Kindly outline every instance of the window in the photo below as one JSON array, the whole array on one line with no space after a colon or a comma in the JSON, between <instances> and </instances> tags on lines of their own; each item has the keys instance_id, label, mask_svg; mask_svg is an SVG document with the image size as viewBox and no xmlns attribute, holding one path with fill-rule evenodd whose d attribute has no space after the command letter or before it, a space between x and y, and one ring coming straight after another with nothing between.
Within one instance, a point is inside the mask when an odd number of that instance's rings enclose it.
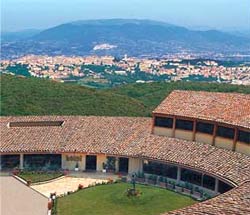
<instances>
[{"instance_id":1,"label":"window","mask_svg":"<svg viewBox=\"0 0 250 215\"><path fill-rule=\"evenodd\" d=\"M246 144L250 144L250 132L239 130L238 135L238 141L248 143Z\"/></svg>"},{"instance_id":2,"label":"window","mask_svg":"<svg viewBox=\"0 0 250 215\"><path fill-rule=\"evenodd\" d=\"M171 118L159 117L155 117L155 126L170 128L174 127L173 126L173 119Z\"/></svg>"},{"instance_id":3,"label":"window","mask_svg":"<svg viewBox=\"0 0 250 215\"><path fill-rule=\"evenodd\" d=\"M197 122L196 131L199 132L209 134L213 134L214 126L214 125L209 123Z\"/></svg>"},{"instance_id":4,"label":"window","mask_svg":"<svg viewBox=\"0 0 250 215\"><path fill-rule=\"evenodd\" d=\"M203 178L203 187L207 188L211 190L214 190L215 188L215 178L212 177L207 175L204 175Z\"/></svg>"},{"instance_id":5,"label":"window","mask_svg":"<svg viewBox=\"0 0 250 215\"><path fill-rule=\"evenodd\" d=\"M59 154L25 154L24 157L24 168L28 170L57 170L61 168L61 155Z\"/></svg>"},{"instance_id":6,"label":"window","mask_svg":"<svg viewBox=\"0 0 250 215\"><path fill-rule=\"evenodd\" d=\"M198 185L199 186L201 186L202 182L201 184L202 180L202 174L198 172L186 169L181 169L181 180L187 182Z\"/></svg>"},{"instance_id":7,"label":"window","mask_svg":"<svg viewBox=\"0 0 250 215\"><path fill-rule=\"evenodd\" d=\"M9 127L33 127L50 126L62 126L64 122L65 121L18 121L16 122L11 122L9 123Z\"/></svg>"},{"instance_id":8,"label":"window","mask_svg":"<svg viewBox=\"0 0 250 215\"><path fill-rule=\"evenodd\" d=\"M107 159L106 163L107 165L107 170L115 171L116 158L111 156L108 156Z\"/></svg>"},{"instance_id":9,"label":"window","mask_svg":"<svg viewBox=\"0 0 250 215\"><path fill-rule=\"evenodd\" d=\"M20 162L20 155L2 155L0 156L1 162L0 161L2 169L6 169L19 168Z\"/></svg>"},{"instance_id":10,"label":"window","mask_svg":"<svg viewBox=\"0 0 250 215\"><path fill-rule=\"evenodd\" d=\"M234 137L234 130L233 128L229 128L221 126L218 126L217 132L217 136L223 137L226 138L233 139Z\"/></svg>"},{"instance_id":11,"label":"window","mask_svg":"<svg viewBox=\"0 0 250 215\"><path fill-rule=\"evenodd\" d=\"M226 192L233 188L233 187L221 181L219 181L219 186L218 190L220 194L221 192L221 194Z\"/></svg>"},{"instance_id":12,"label":"window","mask_svg":"<svg viewBox=\"0 0 250 215\"><path fill-rule=\"evenodd\" d=\"M163 173L162 175L170 178L177 179L177 171L178 171L176 166L164 165L163 168Z\"/></svg>"},{"instance_id":13,"label":"window","mask_svg":"<svg viewBox=\"0 0 250 215\"><path fill-rule=\"evenodd\" d=\"M176 122L176 129L191 130L192 132L193 128L193 123L192 121L184 120L177 119Z\"/></svg>"},{"instance_id":14,"label":"window","mask_svg":"<svg viewBox=\"0 0 250 215\"><path fill-rule=\"evenodd\" d=\"M163 176L175 179L177 179L177 167L175 166L170 165L162 163L152 161L148 161L150 162L144 163L143 167L143 171L146 173L151 174Z\"/></svg>"}]
</instances>

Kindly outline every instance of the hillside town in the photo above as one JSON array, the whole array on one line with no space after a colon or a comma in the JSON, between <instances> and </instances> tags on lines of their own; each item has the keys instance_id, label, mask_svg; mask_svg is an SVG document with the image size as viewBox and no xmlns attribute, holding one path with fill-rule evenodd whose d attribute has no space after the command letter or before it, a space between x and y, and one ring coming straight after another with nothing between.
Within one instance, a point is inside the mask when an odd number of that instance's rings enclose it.
<instances>
[{"instance_id":1,"label":"hillside town","mask_svg":"<svg viewBox=\"0 0 250 215\"><path fill-rule=\"evenodd\" d=\"M28 55L26 56L12 60L2 60L0 69L2 73L9 73L18 75L31 76L42 78L47 78L63 82L70 81L84 81L109 83L117 79L122 83L162 81L178 81L182 80L187 81L196 81L219 82L235 84L250 85L250 64L244 63L212 60L171 58L165 59L155 59L128 57L127 55L120 59L110 56L90 56L82 57L76 56L72 57L60 56L50 56Z\"/></svg>"}]
</instances>

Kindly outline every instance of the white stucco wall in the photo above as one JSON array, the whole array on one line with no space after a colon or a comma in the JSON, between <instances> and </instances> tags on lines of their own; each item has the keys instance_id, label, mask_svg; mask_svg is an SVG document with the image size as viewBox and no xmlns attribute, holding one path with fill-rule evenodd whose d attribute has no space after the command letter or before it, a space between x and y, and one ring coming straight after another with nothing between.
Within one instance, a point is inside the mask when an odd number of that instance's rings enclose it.
<instances>
[{"instance_id":1,"label":"white stucco wall","mask_svg":"<svg viewBox=\"0 0 250 215\"><path fill-rule=\"evenodd\" d=\"M74 170L76 165L77 161L69 161L67 160L67 156L73 156L71 157L75 156L79 157L79 156L81 157L81 161L78 161L79 169L80 170L85 170L86 164L86 155L84 154L79 154L76 153L72 154L62 154L62 169Z\"/></svg>"},{"instance_id":2,"label":"white stucco wall","mask_svg":"<svg viewBox=\"0 0 250 215\"><path fill-rule=\"evenodd\" d=\"M129 158L129 162L128 173L136 173L143 170L143 163L142 159L136 158Z\"/></svg>"}]
</instances>

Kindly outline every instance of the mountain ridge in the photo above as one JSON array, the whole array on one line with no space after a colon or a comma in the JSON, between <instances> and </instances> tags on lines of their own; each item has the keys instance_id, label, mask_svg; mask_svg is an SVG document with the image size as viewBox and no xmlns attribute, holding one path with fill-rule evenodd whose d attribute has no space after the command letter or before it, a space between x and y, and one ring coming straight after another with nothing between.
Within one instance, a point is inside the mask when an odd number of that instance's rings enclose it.
<instances>
[{"instance_id":1,"label":"mountain ridge","mask_svg":"<svg viewBox=\"0 0 250 215\"><path fill-rule=\"evenodd\" d=\"M198 31L162 22L150 20L126 19L102 19L100 20L80 20L59 25L53 27L42 31L23 41L16 45L22 44L23 48L23 54L41 54L56 55L60 54L65 55L90 55L94 54L101 55L110 55L121 56L125 54L132 56L141 56L145 55L152 56L162 56L167 54L188 52L186 53L201 53L205 52L233 54L234 53L250 53L250 39L230 34L216 30ZM113 48L101 50L95 50L94 47L101 44L111 44Z\"/></svg>"}]
</instances>

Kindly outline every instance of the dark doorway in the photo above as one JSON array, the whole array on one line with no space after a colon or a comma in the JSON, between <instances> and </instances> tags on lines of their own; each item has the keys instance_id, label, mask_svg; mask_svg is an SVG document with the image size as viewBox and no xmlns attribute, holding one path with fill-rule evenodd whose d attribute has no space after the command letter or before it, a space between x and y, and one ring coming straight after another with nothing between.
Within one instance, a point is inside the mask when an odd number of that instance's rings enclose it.
<instances>
[{"instance_id":1,"label":"dark doorway","mask_svg":"<svg viewBox=\"0 0 250 215\"><path fill-rule=\"evenodd\" d=\"M92 170L96 171L96 163L97 159L95 155L87 155L86 158L86 170Z\"/></svg>"},{"instance_id":2,"label":"dark doorway","mask_svg":"<svg viewBox=\"0 0 250 215\"><path fill-rule=\"evenodd\" d=\"M123 157L119 158L119 172L124 173L128 173L128 165L129 159L127 158L121 158Z\"/></svg>"}]
</instances>

